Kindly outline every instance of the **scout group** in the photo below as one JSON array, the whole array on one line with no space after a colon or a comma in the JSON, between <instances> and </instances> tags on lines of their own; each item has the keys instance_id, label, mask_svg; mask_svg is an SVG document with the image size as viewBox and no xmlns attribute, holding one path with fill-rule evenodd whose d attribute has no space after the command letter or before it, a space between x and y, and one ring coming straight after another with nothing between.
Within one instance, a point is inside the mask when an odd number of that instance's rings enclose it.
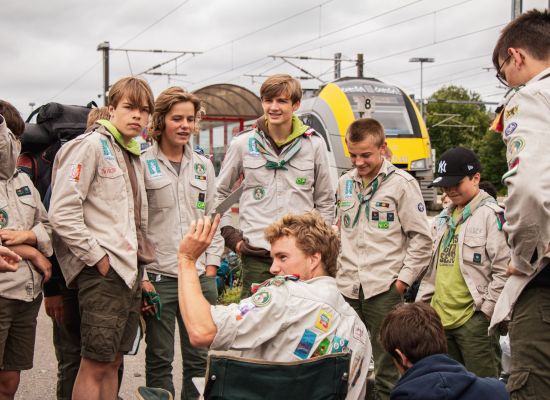
<instances>
[{"instance_id":1,"label":"scout group","mask_svg":"<svg viewBox=\"0 0 550 400\"><path fill-rule=\"evenodd\" d=\"M494 127L506 144L509 170L502 179L509 189L504 211L492 196L480 188L481 164L471 149L451 148L439 156L433 185L443 188L451 203L429 224L418 181L389 162L383 126L372 118L353 121L344 136L354 168L340 177L336 191L332 188L324 139L295 116L302 94L299 82L287 75L274 75L263 82L260 92L264 115L231 142L218 178L209 159L193 151L189 139L197 130L201 107L199 98L177 87L166 88L156 99L145 80L129 76L111 86L105 115L94 109L87 132L64 145L56 156L46 208L28 176L16 169L24 123L9 102L0 102L0 269L0 399L14 399L22 370L32 369L37 316L42 300L42 285L51 277L54 252L65 282L45 296L45 307L54 324L54 342L58 363L57 399L116 399L122 377L122 355L133 352L141 334L140 317L145 319L146 385L174 392L172 369L175 342L181 346L183 362L182 399L196 399L199 395L190 378L204 376L207 350L239 350L243 357L277 361L296 361L338 352L352 352L347 399L365 399L370 362L373 358L375 383L369 389L377 399L550 399L550 273L549 264L550 234L550 14L533 10L523 14L503 29L493 53L493 62L500 80L511 88L498 111ZM243 289L240 303L216 307L216 273L225 246L240 254L243 265ZM241 182L239 228L233 227L230 214L210 216ZM499 336L508 332L513 356L507 385L496 379L501 373ZM135 139L148 126L153 145L143 153ZM176 320L181 338L174 339Z\"/></svg>"}]
</instances>

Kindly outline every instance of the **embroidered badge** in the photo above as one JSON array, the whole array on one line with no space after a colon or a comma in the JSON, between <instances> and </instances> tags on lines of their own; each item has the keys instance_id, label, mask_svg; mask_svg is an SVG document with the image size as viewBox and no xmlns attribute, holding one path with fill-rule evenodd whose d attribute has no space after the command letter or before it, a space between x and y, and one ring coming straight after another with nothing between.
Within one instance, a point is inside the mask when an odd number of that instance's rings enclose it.
<instances>
[{"instance_id":1,"label":"embroidered badge","mask_svg":"<svg viewBox=\"0 0 550 400\"><path fill-rule=\"evenodd\" d=\"M348 229L351 223L351 218L349 214L344 214L343 219L344 226Z\"/></svg>"},{"instance_id":2,"label":"embroidered badge","mask_svg":"<svg viewBox=\"0 0 550 400\"><path fill-rule=\"evenodd\" d=\"M359 285L353 285L352 289L352 293L354 296L359 295L359 291L360 289Z\"/></svg>"},{"instance_id":3,"label":"embroidered badge","mask_svg":"<svg viewBox=\"0 0 550 400\"><path fill-rule=\"evenodd\" d=\"M146 161L150 177L152 178L156 178L162 176L162 172L158 163L156 159L151 159Z\"/></svg>"},{"instance_id":4,"label":"embroidered badge","mask_svg":"<svg viewBox=\"0 0 550 400\"><path fill-rule=\"evenodd\" d=\"M514 132L518 125L514 122L513 122L509 124L508 125L505 130L505 137L507 137L511 135Z\"/></svg>"},{"instance_id":5,"label":"embroidered badge","mask_svg":"<svg viewBox=\"0 0 550 400\"><path fill-rule=\"evenodd\" d=\"M256 200L260 200L264 198L265 194L265 190L263 187L259 186L258 186L253 189L253 198Z\"/></svg>"},{"instance_id":6,"label":"embroidered badge","mask_svg":"<svg viewBox=\"0 0 550 400\"><path fill-rule=\"evenodd\" d=\"M353 334L354 338L361 342L361 343L365 344L365 328L360 325L356 322L354 324L353 330Z\"/></svg>"},{"instance_id":7,"label":"embroidered badge","mask_svg":"<svg viewBox=\"0 0 550 400\"><path fill-rule=\"evenodd\" d=\"M8 225L9 219L7 211L3 209L0 209L0 229L2 229L4 228Z\"/></svg>"},{"instance_id":8,"label":"embroidered badge","mask_svg":"<svg viewBox=\"0 0 550 400\"><path fill-rule=\"evenodd\" d=\"M371 216L371 220L374 221L378 221L379 219L379 212L377 211L372 211Z\"/></svg>"},{"instance_id":9,"label":"embroidered badge","mask_svg":"<svg viewBox=\"0 0 550 400\"><path fill-rule=\"evenodd\" d=\"M34 291L33 284L32 282L28 282L26 285L26 290L27 296L32 296Z\"/></svg>"},{"instance_id":10,"label":"embroidered badge","mask_svg":"<svg viewBox=\"0 0 550 400\"><path fill-rule=\"evenodd\" d=\"M378 221L378 228L381 229L388 230L390 226L388 221Z\"/></svg>"},{"instance_id":11,"label":"embroidered badge","mask_svg":"<svg viewBox=\"0 0 550 400\"><path fill-rule=\"evenodd\" d=\"M204 175L206 172L206 168L204 164L199 163L195 163L194 165L194 169L197 174L200 175Z\"/></svg>"},{"instance_id":12,"label":"embroidered badge","mask_svg":"<svg viewBox=\"0 0 550 400\"><path fill-rule=\"evenodd\" d=\"M108 144L107 140L103 139L101 139L103 154L105 160L114 160L115 158L110 149L108 145Z\"/></svg>"},{"instance_id":13,"label":"embroidered badge","mask_svg":"<svg viewBox=\"0 0 550 400\"><path fill-rule=\"evenodd\" d=\"M251 299L253 304L258 307L262 307L266 306L271 302L272 298L271 294L268 290L264 290L254 294Z\"/></svg>"},{"instance_id":14,"label":"embroidered badge","mask_svg":"<svg viewBox=\"0 0 550 400\"><path fill-rule=\"evenodd\" d=\"M352 198L353 194L353 180L347 178L345 186L344 198L348 198L346 199Z\"/></svg>"},{"instance_id":15,"label":"embroidered badge","mask_svg":"<svg viewBox=\"0 0 550 400\"><path fill-rule=\"evenodd\" d=\"M525 146L525 142L523 138L521 137L515 137L508 143L507 148L507 159L510 160L514 158L523 150Z\"/></svg>"},{"instance_id":16,"label":"embroidered badge","mask_svg":"<svg viewBox=\"0 0 550 400\"><path fill-rule=\"evenodd\" d=\"M390 204L386 202L376 202L376 206L378 207L382 207L389 208Z\"/></svg>"},{"instance_id":17,"label":"embroidered badge","mask_svg":"<svg viewBox=\"0 0 550 400\"><path fill-rule=\"evenodd\" d=\"M205 193L199 193L198 198L198 200L196 204L196 208L204 210L205 208Z\"/></svg>"},{"instance_id":18,"label":"embroidered badge","mask_svg":"<svg viewBox=\"0 0 550 400\"><path fill-rule=\"evenodd\" d=\"M248 141L248 151L250 155L255 156L259 156L259 154L260 154L258 150L256 141L254 137L250 137Z\"/></svg>"},{"instance_id":19,"label":"embroidered badge","mask_svg":"<svg viewBox=\"0 0 550 400\"><path fill-rule=\"evenodd\" d=\"M312 359L314 357L322 356L326 354L330 346L330 339L326 338L320 342L320 343L312 355Z\"/></svg>"},{"instance_id":20,"label":"embroidered badge","mask_svg":"<svg viewBox=\"0 0 550 400\"><path fill-rule=\"evenodd\" d=\"M478 264L482 263L481 262L481 254L479 253L474 253L473 258L473 262L477 263Z\"/></svg>"},{"instance_id":21,"label":"embroidered badge","mask_svg":"<svg viewBox=\"0 0 550 400\"><path fill-rule=\"evenodd\" d=\"M203 181L201 180L207 180L207 179L206 175L195 175L195 179Z\"/></svg>"},{"instance_id":22,"label":"embroidered badge","mask_svg":"<svg viewBox=\"0 0 550 400\"><path fill-rule=\"evenodd\" d=\"M238 309L239 313L236 316L236 320L242 320L247 313L257 307L255 305L247 301L243 301L238 305Z\"/></svg>"},{"instance_id":23,"label":"embroidered badge","mask_svg":"<svg viewBox=\"0 0 550 400\"><path fill-rule=\"evenodd\" d=\"M82 168L82 164L78 163L73 163L71 166L71 170L69 179L71 180L69 181L79 182Z\"/></svg>"},{"instance_id":24,"label":"embroidered badge","mask_svg":"<svg viewBox=\"0 0 550 400\"><path fill-rule=\"evenodd\" d=\"M301 185L305 185L307 181L307 178L303 177L300 177L296 178L296 184Z\"/></svg>"},{"instance_id":25,"label":"embroidered badge","mask_svg":"<svg viewBox=\"0 0 550 400\"><path fill-rule=\"evenodd\" d=\"M422 203L418 203L417 208L419 212L424 212L425 210L425 205Z\"/></svg>"},{"instance_id":26,"label":"embroidered badge","mask_svg":"<svg viewBox=\"0 0 550 400\"><path fill-rule=\"evenodd\" d=\"M350 201L340 201L339 204L340 208L346 208L352 205L353 203Z\"/></svg>"},{"instance_id":27,"label":"embroidered badge","mask_svg":"<svg viewBox=\"0 0 550 400\"><path fill-rule=\"evenodd\" d=\"M27 186L23 186L23 187L16 189L16 193L18 197L24 196L31 195L31 192L29 187Z\"/></svg>"},{"instance_id":28,"label":"embroidered badge","mask_svg":"<svg viewBox=\"0 0 550 400\"><path fill-rule=\"evenodd\" d=\"M391 222L394 221L394 213L392 212L388 212L387 215L387 221Z\"/></svg>"},{"instance_id":29,"label":"embroidered badge","mask_svg":"<svg viewBox=\"0 0 550 400\"><path fill-rule=\"evenodd\" d=\"M320 310L317 316L316 321L314 327L324 332L326 332L329 330L332 318L332 316L329 312L324 310Z\"/></svg>"},{"instance_id":30,"label":"embroidered badge","mask_svg":"<svg viewBox=\"0 0 550 400\"><path fill-rule=\"evenodd\" d=\"M305 329L301 339L296 348L294 352L294 355L301 359L307 359L315 342L317 335L312 330Z\"/></svg>"},{"instance_id":31,"label":"embroidered badge","mask_svg":"<svg viewBox=\"0 0 550 400\"><path fill-rule=\"evenodd\" d=\"M507 110L506 108L504 118L507 119L514 117L518 112L519 111L519 107L520 106L516 105Z\"/></svg>"},{"instance_id":32,"label":"embroidered badge","mask_svg":"<svg viewBox=\"0 0 550 400\"><path fill-rule=\"evenodd\" d=\"M348 340L340 337L338 336L334 336L331 346L331 354L340 352L344 352L347 351Z\"/></svg>"}]
</instances>

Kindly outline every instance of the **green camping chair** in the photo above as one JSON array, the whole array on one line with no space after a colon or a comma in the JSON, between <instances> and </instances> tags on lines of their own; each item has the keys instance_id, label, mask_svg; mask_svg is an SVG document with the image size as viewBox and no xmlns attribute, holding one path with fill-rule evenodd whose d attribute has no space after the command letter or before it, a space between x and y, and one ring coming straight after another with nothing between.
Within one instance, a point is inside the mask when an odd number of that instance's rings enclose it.
<instances>
[{"instance_id":1,"label":"green camping chair","mask_svg":"<svg viewBox=\"0 0 550 400\"><path fill-rule=\"evenodd\" d=\"M302 361L288 362L273 362L222 355L209 355L204 396L204 400L216 400L220 399L229 400L302 400L306 399L325 400L332 400L345 399L347 394L349 370L351 354L347 353L336 353Z\"/></svg>"}]
</instances>

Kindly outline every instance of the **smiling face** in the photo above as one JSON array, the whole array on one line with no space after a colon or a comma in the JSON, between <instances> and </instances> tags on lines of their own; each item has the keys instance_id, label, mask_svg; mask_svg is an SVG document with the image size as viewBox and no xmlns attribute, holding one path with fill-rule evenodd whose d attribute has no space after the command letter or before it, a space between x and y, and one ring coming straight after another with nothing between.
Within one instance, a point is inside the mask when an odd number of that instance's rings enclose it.
<instances>
[{"instance_id":1,"label":"smiling face","mask_svg":"<svg viewBox=\"0 0 550 400\"><path fill-rule=\"evenodd\" d=\"M455 205L459 207L463 207L467 205L479 192L480 173L476 173L471 177L466 176L456 185L448 187L443 187L444 192L447 194L451 202Z\"/></svg>"},{"instance_id":2,"label":"smiling face","mask_svg":"<svg viewBox=\"0 0 550 400\"><path fill-rule=\"evenodd\" d=\"M346 141L353 167L357 168L358 174L365 181L370 181L374 179L380 170L384 160L384 156L386 149L386 143L384 143L379 147L374 137L369 135L364 140L357 142Z\"/></svg>"},{"instance_id":3,"label":"smiling face","mask_svg":"<svg viewBox=\"0 0 550 400\"><path fill-rule=\"evenodd\" d=\"M195 130L196 118L196 114L194 106L192 102L186 101L188 102L179 102L173 105L170 110L165 116L164 122L165 128L161 135L160 147L163 149L167 147L184 147L189 141L191 136Z\"/></svg>"},{"instance_id":4,"label":"smiling face","mask_svg":"<svg viewBox=\"0 0 550 400\"><path fill-rule=\"evenodd\" d=\"M129 100L128 96L123 96L116 106L111 105L108 107L110 118L110 122L114 125L124 138L129 139L133 138L141 134L141 133L148 123L150 112L148 104L144 102L143 104L134 104Z\"/></svg>"},{"instance_id":5,"label":"smiling face","mask_svg":"<svg viewBox=\"0 0 550 400\"><path fill-rule=\"evenodd\" d=\"M273 275L298 275L301 280L308 280L314 278L322 270L321 261L321 253L316 253L310 257L297 247L295 238L291 236L283 236L271 243L271 253L273 258L273 262L270 271Z\"/></svg>"},{"instance_id":6,"label":"smiling face","mask_svg":"<svg viewBox=\"0 0 550 400\"><path fill-rule=\"evenodd\" d=\"M292 117L295 111L297 111L300 105L300 100L293 104L290 97L286 92L284 92L272 98L262 98L262 106L264 114L267 119L269 126L276 127L283 127L288 126L289 132L292 124Z\"/></svg>"}]
</instances>

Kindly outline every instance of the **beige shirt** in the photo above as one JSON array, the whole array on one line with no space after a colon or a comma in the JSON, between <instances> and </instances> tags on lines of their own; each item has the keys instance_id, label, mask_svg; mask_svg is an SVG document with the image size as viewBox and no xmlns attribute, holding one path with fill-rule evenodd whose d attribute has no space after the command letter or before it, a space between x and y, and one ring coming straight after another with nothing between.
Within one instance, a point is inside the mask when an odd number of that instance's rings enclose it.
<instances>
[{"instance_id":1,"label":"beige shirt","mask_svg":"<svg viewBox=\"0 0 550 400\"><path fill-rule=\"evenodd\" d=\"M522 276L510 276L497 303L491 324L493 326L509 317L518 298L525 287L550 261L549 247L550 243L550 207L549 203L550 193L550 158L547 153L550 146L550 77L543 78L550 73L549 67L536 76L509 98L504 110L504 125L503 139L507 146L507 159L509 170L502 178L508 189L508 196L505 202L506 218L504 228L511 251L511 265L526 275Z\"/></svg>"},{"instance_id":2,"label":"beige shirt","mask_svg":"<svg viewBox=\"0 0 550 400\"><path fill-rule=\"evenodd\" d=\"M37 240L36 248L47 258L53 254L51 242L51 228L47 220L46 211L41 201L40 194L35 188L30 178L24 173L19 173L16 169L16 163L19 152L19 145L13 133L8 129L2 116L0 114L0 229L21 230L30 230L35 233ZM0 297L28 302L32 301L41 293L43 277L37 270L30 261L22 260L17 271L0 273Z\"/></svg>"},{"instance_id":3,"label":"beige shirt","mask_svg":"<svg viewBox=\"0 0 550 400\"><path fill-rule=\"evenodd\" d=\"M194 152L190 145L185 146L184 156L181 162L180 170L176 171L156 142L141 156L142 163L145 174L145 185L147 193L149 209L149 216L148 237L155 245L157 257L157 261L147 265L148 272L174 277L178 276L177 254L180 241L186 233L191 222L206 215L210 215L214 210L216 192L214 168L210 160ZM199 275L205 272L205 265L212 265L219 266L224 247L223 239L218 231L211 244L198 260L196 264Z\"/></svg>"},{"instance_id":4,"label":"beige shirt","mask_svg":"<svg viewBox=\"0 0 550 400\"><path fill-rule=\"evenodd\" d=\"M350 367L349 389L347 399L365 399L366 381L372 351L367 329L354 310L345 301L338 291L334 278L326 276L304 281L281 281L262 288L255 294L239 303L226 306L212 306L211 313L218 330L211 347L212 350L240 350L243 357L275 361L295 361L308 359L313 356L352 350L353 354Z\"/></svg>"},{"instance_id":5,"label":"beige shirt","mask_svg":"<svg viewBox=\"0 0 550 400\"><path fill-rule=\"evenodd\" d=\"M338 270L336 278L340 290L346 297L357 299L362 286L365 300L387 291L397 278L410 286L428 263L431 256L431 236L422 195L417 181L407 172L398 169L385 160L379 174L386 177L368 202L369 214L367 219L365 204L361 208L357 225L353 225L360 204L358 195L362 189L362 180L355 169L348 172L339 179L337 194L338 208L337 222L339 226L341 241L341 250L338 261Z\"/></svg>"},{"instance_id":6,"label":"beige shirt","mask_svg":"<svg viewBox=\"0 0 550 400\"><path fill-rule=\"evenodd\" d=\"M496 204L488 202L478 207L470 217L462 224L458 237L459 266L465 282L474 301L475 311L481 311L489 317L493 314L494 308L507 279L506 272L510 256L510 251L507 245L504 233L498 229L497 214L504 211ZM433 228L433 244L432 248L433 254L428 271L421 283L417 296L417 301L429 302L434 293L437 268L438 251L446 230L446 216L452 214L452 209L443 211L439 216L434 219Z\"/></svg>"},{"instance_id":7,"label":"beige shirt","mask_svg":"<svg viewBox=\"0 0 550 400\"><path fill-rule=\"evenodd\" d=\"M220 203L231 193L235 183L244 173L244 190L239 201L239 227L252 246L270 250L270 246L264 237L264 231L267 226L289 213L302 213L316 209L329 224L334 219L334 189L330 179L328 158L326 146L322 138L315 134L296 139L301 141L301 150L284 166L288 169L270 170L265 167L266 160L254 145L254 130L243 133L233 139L226 154L217 182L217 199ZM231 216L227 213L222 217L221 227L231 225ZM267 149L274 158L279 158L269 142Z\"/></svg>"},{"instance_id":8,"label":"beige shirt","mask_svg":"<svg viewBox=\"0 0 550 400\"><path fill-rule=\"evenodd\" d=\"M138 275L137 254L138 246L134 213L134 202L131 184L121 148L109 132L102 126L91 132L79 136L62 147L56 156L52 174L52 194L49 217L54 230L54 246L60 266L68 286L72 287L73 281L83 268L94 266L103 256L107 255L111 266L131 289ZM141 214L141 227L144 237L147 224L147 203L141 163L137 157L132 157L142 201Z\"/></svg>"}]
</instances>

